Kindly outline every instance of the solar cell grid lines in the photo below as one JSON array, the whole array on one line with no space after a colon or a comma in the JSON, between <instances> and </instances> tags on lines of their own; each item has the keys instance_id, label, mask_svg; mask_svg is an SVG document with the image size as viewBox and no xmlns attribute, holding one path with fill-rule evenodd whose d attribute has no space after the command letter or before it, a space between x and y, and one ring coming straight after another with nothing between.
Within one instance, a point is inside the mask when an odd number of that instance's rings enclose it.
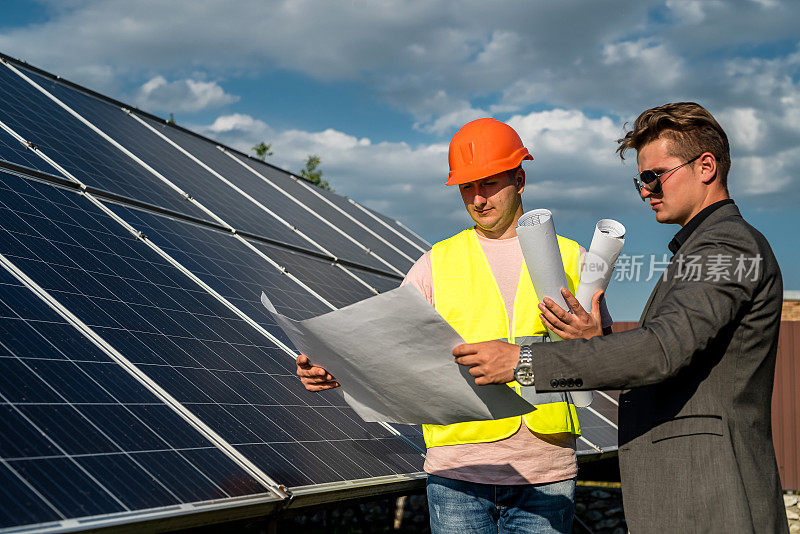
<instances>
[{"instance_id":1,"label":"solar cell grid lines","mask_svg":"<svg viewBox=\"0 0 800 534\"><path fill-rule=\"evenodd\" d=\"M359 208L368 213L376 219L382 221L382 223L389 227L393 233L400 234L406 242L414 243L414 247L423 252L431 248L431 244L426 241L403 225L396 220L389 217L381 213L356 203Z\"/></svg>"},{"instance_id":2,"label":"solar cell grid lines","mask_svg":"<svg viewBox=\"0 0 800 534\"><path fill-rule=\"evenodd\" d=\"M270 462L259 466L269 473L277 473L300 485L419 471L418 452L379 425L362 423L336 396L307 395L293 374L293 361L254 329L205 292L89 202L75 194L12 177L4 183L3 198L7 200L0 215L3 225L2 252L114 346L122 347L127 357L150 377L234 446L247 446L248 450L265 449L271 452ZM352 445L351 461L360 467L374 460L358 457L358 441L369 444L368 448L392 445L402 451L386 456L378 473L366 473L362 467L350 469L347 461L334 468L326 467ZM320 465L320 470L299 472L294 465L302 461ZM362 429L358 434L344 435L333 430L344 426ZM292 451L291 455L281 455L278 451Z\"/></svg>"},{"instance_id":3,"label":"solar cell grid lines","mask_svg":"<svg viewBox=\"0 0 800 534\"><path fill-rule=\"evenodd\" d=\"M0 100L5 104L0 107L0 120L26 140L32 143L84 183L200 218L208 219L207 214L183 198L175 191L151 175L146 170L108 143L46 96L38 91L3 64L0 64ZM36 169L52 173L52 167L43 161Z\"/></svg>"},{"instance_id":4,"label":"solar cell grid lines","mask_svg":"<svg viewBox=\"0 0 800 534\"><path fill-rule=\"evenodd\" d=\"M59 171L53 167L46 161L40 157L29 147L4 128L4 124L0 124L0 159L9 162L24 166L30 169L43 171L54 175L58 175Z\"/></svg>"},{"instance_id":5,"label":"solar cell grid lines","mask_svg":"<svg viewBox=\"0 0 800 534\"><path fill-rule=\"evenodd\" d=\"M376 225L376 219L353 202L346 198L322 189L317 188L298 179L298 183L314 194L324 197L325 201L330 203L356 221L359 226L363 228L393 250L396 254L400 254L405 261L412 263L418 259L424 251L411 244L378 221ZM410 268L410 263L406 269Z\"/></svg>"},{"instance_id":6,"label":"solar cell grid lines","mask_svg":"<svg viewBox=\"0 0 800 534\"><path fill-rule=\"evenodd\" d=\"M142 118L142 120L200 160L250 196L257 202L267 207L309 237L326 251L337 257L345 259L380 270L388 270L387 266L332 228L321 221L320 217L327 214L316 215L304 209L286 197L281 191L276 189L219 150L215 144L149 118ZM240 194L236 193L239 204L249 204L253 210L262 211ZM263 234L260 227L244 228L256 234ZM230 191L235 192L232 187L225 185ZM219 211L225 213L224 208Z\"/></svg>"},{"instance_id":7,"label":"solar cell grid lines","mask_svg":"<svg viewBox=\"0 0 800 534\"><path fill-rule=\"evenodd\" d=\"M228 152L229 156L262 180L269 184L291 201L314 214L318 214L320 220L328 222L327 226L351 241L355 241L369 250L385 265L390 264L396 273L401 275L406 272L413 262L389 247L320 198L316 191L308 188L290 175L262 162Z\"/></svg>"},{"instance_id":8,"label":"solar cell grid lines","mask_svg":"<svg viewBox=\"0 0 800 534\"><path fill-rule=\"evenodd\" d=\"M351 271L368 284L382 293L399 287L401 281L399 279L386 276L376 273L361 270L356 268L352 268Z\"/></svg>"},{"instance_id":9,"label":"solar cell grid lines","mask_svg":"<svg viewBox=\"0 0 800 534\"><path fill-rule=\"evenodd\" d=\"M0 268L0 436L0 528L106 514L138 511L186 503L266 493L265 489L100 350L4 269Z\"/></svg>"},{"instance_id":10,"label":"solar cell grid lines","mask_svg":"<svg viewBox=\"0 0 800 534\"><path fill-rule=\"evenodd\" d=\"M280 331L259 301L261 291L267 292L281 312L298 319L305 319L331 310L321 301L293 282L284 274L250 249L232 235L145 211L109 203L110 209L119 215L136 229L143 232L148 239L166 251L180 263L246 312L249 316L266 325L271 332ZM264 245L264 251L281 249Z\"/></svg>"},{"instance_id":11,"label":"solar cell grid lines","mask_svg":"<svg viewBox=\"0 0 800 534\"><path fill-rule=\"evenodd\" d=\"M320 188L300 178L289 176L290 180L300 187L293 191L289 189L291 185L285 179L280 172L276 172L277 177L283 181L278 186L299 199L313 209L321 213L325 213L325 217L354 237L360 242L373 249L405 271L413 264L414 256L409 255L364 223L350 211L350 206L345 198ZM261 166L259 161L254 164Z\"/></svg>"},{"instance_id":12,"label":"solar cell grid lines","mask_svg":"<svg viewBox=\"0 0 800 534\"><path fill-rule=\"evenodd\" d=\"M196 163L117 107L71 88L30 73L32 78L59 99L144 161L159 173L195 199L230 226L298 247L309 247L309 244L288 227L276 221L266 212L242 198L240 194L204 168ZM102 188L114 191L115 183L106 183ZM178 191L173 191L172 195L179 195ZM154 175L151 180L159 180Z\"/></svg>"}]
</instances>

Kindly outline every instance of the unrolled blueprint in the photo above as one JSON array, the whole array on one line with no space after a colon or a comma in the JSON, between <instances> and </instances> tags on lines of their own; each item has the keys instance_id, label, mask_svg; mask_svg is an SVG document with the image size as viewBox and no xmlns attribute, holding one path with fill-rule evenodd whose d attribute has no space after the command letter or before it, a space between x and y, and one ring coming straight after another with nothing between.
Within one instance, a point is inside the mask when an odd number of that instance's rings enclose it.
<instances>
[{"instance_id":1,"label":"unrolled blueprint","mask_svg":"<svg viewBox=\"0 0 800 534\"><path fill-rule=\"evenodd\" d=\"M476 386L466 366L455 364L451 349L464 341L413 286L404 286L323 315L302 321L292 320L278 313L264 293L261 297L262 302L298 349L314 363L327 369L340 384L345 400L364 420L416 424L444 424L518 416L535 409L506 385Z\"/></svg>"}]
</instances>

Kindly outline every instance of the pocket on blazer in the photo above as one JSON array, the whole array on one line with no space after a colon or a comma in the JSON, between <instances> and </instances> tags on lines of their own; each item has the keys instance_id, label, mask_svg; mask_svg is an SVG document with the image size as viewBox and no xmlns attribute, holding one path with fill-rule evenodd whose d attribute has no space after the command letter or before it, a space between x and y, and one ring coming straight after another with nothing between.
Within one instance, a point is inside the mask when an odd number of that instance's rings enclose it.
<instances>
[{"instance_id":1,"label":"pocket on blazer","mask_svg":"<svg viewBox=\"0 0 800 534\"><path fill-rule=\"evenodd\" d=\"M651 441L654 443L672 438L695 435L709 435L724 436L724 424L721 416L715 415L692 415L690 416L683 416L659 422L651 431Z\"/></svg>"}]
</instances>

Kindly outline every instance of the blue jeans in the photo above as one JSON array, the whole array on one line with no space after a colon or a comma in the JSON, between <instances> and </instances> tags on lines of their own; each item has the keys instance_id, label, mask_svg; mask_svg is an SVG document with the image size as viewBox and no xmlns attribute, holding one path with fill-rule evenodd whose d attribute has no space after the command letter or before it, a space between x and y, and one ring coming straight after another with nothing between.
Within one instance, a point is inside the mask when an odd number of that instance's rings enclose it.
<instances>
[{"instance_id":1,"label":"blue jeans","mask_svg":"<svg viewBox=\"0 0 800 534\"><path fill-rule=\"evenodd\" d=\"M572 528L576 479L540 485L487 485L427 475L427 493L432 534L503 533L570 533Z\"/></svg>"}]
</instances>

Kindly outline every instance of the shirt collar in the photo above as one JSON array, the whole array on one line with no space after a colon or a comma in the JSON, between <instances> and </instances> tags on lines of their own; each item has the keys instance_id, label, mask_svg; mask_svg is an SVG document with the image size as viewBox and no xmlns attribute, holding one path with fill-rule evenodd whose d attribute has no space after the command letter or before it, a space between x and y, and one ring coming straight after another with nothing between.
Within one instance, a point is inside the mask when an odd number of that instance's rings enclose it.
<instances>
[{"instance_id":1,"label":"shirt collar","mask_svg":"<svg viewBox=\"0 0 800 534\"><path fill-rule=\"evenodd\" d=\"M674 254L677 253L678 249L684 244L689 237L705 219L722 206L734 203L733 199L729 198L713 203L702 210L698 213L678 231L668 245L669 250Z\"/></svg>"}]
</instances>

